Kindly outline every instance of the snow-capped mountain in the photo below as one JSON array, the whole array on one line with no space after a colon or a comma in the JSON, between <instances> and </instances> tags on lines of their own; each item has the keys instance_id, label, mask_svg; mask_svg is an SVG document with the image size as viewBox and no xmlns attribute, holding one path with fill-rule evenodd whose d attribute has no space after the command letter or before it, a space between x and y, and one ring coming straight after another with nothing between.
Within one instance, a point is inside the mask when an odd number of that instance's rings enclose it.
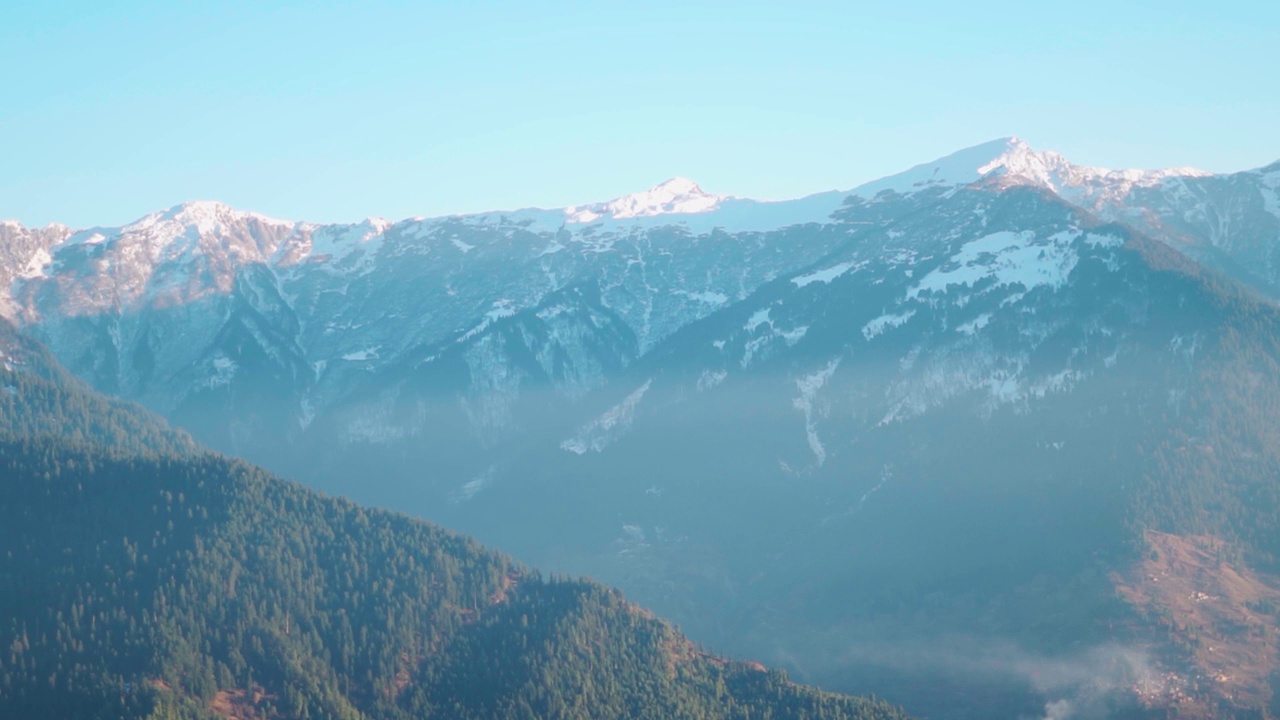
<instances>
[{"instance_id":1,"label":"snow-capped mountain","mask_svg":"<svg viewBox=\"0 0 1280 720\"><path fill-rule=\"evenodd\" d=\"M1204 263L1274 296L1280 293L1280 258L1276 254L1280 241L1280 162L1255 170L1218 175L1187 167L1152 170L1117 170L1075 165L1057 153L1035 151L1018 138L1008 138L972 148L857 189L863 196L883 190L902 192L934 186L953 187L984 178L1014 184L1025 184L1048 189L1064 199L1103 218L1126 223L1144 231Z\"/></svg>"},{"instance_id":2,"label":"snow-capped mountain","mask_svg":"<svg viewBox=\"0 0 1280 720\"><path fill-rule=\"evenodd\" d=\"M1271 168L1221 177L1190 169L1116 171L1075 165L1056 153L1035 151L1016 137L986 143L862 186L788 201L759 201L706 192L689 179L674 178L645 191L602 202L551 210L531 209L398 221L370 218L351 224L323 225L274 219L211 202L189 202L115 228L29 230L11 222L1 225L0 279L9 289L0 308L50 345L67 366L96 385L199 427L217 447L243 453L286 447L316 426L361 443L432 434L421 413L388 413L387 402L413 407L426 401L406 378L454 346L482 347L508 317L532 313L564 288L584 288L618 324L606 331L592 325L541 331L556 351L565 366L627 367L683 328L748 297L760 287L863 240L966 187L1036 187L1104 219L1115 220L1149 233L1209 265L1266 290L1279 286L1274 253L1280 228L1279 171ZM454 402L475 442L520 435L516 416L494 408L518 405L523 392L547 390L569 405L608 380L607 373L516 373L511 356L476 351L437 402ZM610 348L611 358L577 354L584 344ZM1044 251L1030 249L1010 256L1011 266ZM886 251L874 241L864 247L870 262ZM635 340L614 342L619 331ZM837 262L829 274L849 271Z\"/></svg>"},{"instance_id":3,"label":"snow-capped mountain","mask_svg":"<svg viewBox=\"0 0 1280 720\"><path fill-rule=\"evenodd\" d=\"M579 207L567 207L564 212L566 223L577 224L589 223L602 219L623 220L633 218L678 214L686 215L715 211L728 196L708 194L695 183L687 178L676 177L663 182L647 191L624 196L608 202Z\"/></svg>"},{"instance_id":4,"label":"snow-capped mountain","mask_svg":"<svg viewBox=\"0 0 1280 720\"><path fill-rule=\"evenodd\" d=\"M1280 354L1266 328L1280 329L1273 306L1218 275L1220 271L1266 294L1280 289L1280 166L1222 176L1185 168L1142 171L1084 167L1011 138L980 145L858 187L775 203L714 194L681 177L621 198L577 206L333 225L277 220L214 203L186 203L118 228L32 230L0 223L0 278L9 288L2 308L94 386L159 410L206 442L337 492L445 521L547 567L597 574L673 616L701 637L749 655L819 658L808 671L824 678L878 666L846 649L875 631L918 641L976 628L1012 643L1065 653L1071 642L1168 644L1154 589L1130 583L1135 552L1160 554L1145 530L1236 544L1241 578L1280 556L1263 516L1280 504L1265 478L1280 462L1262 423L1229 424L1280 398ZM1260 696L1268 685L1256 673L1280 667L1280 649L1245 649L1274 660L1246 668L1172 649L1146 692L1151 703L1172 703L1197 671L1235 677L1212 698ZM1237 621L1261 600L1218 609ZM879 667L897 682L920 683L918 675ZM1201 623L1195 637L1218 637L1215 625Z\"/></svg>"}]
</instances>

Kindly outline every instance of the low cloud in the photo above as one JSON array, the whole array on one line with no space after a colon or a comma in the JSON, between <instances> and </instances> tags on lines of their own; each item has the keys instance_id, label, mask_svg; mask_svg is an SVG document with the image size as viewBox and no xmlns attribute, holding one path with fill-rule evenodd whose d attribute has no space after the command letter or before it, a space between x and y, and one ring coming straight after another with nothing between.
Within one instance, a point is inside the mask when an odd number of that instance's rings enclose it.
<instances>
[{"instance_id":1,"label":"low cloud","mask_svg":"<svg viewBox=\"0 0 1280 720\"><path fill-rule=\"evenodd\" d=\"M1033 652L1010 642L968 637L953 637L931 641L888 641L847 648L835 658L837 666L871 666L922 679L940 675L962 681L971 680L976 687L1008 684L1026 687L1045 700L1041 714L1024 714L1007 720L1104 720L1113 716L1119 707L1132 703L1134 689L1148 690L1162 681L1144 650L1117 643L1109 643L1052 655ZM831 675L811 664L813 656L803 659L789 654L783 659L803 675Z\"/></svg>"}]
</instances>

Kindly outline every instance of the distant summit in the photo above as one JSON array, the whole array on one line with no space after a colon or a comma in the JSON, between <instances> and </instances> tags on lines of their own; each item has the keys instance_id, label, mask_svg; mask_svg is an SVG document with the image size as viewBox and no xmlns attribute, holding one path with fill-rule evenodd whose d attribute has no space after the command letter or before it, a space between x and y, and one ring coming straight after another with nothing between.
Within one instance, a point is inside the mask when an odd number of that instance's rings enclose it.
<instances>
[{"instance_id":1,"label":"distant summit","mask_svg":"<svg viewBox=\"0 0 1280 720\"><path fill-rule=\"evenodd\" d=\"M565 208L566 221L573 223L589 223L602 218L623 219L674 214L695 214L715 210L727 196L711 194L704 191L691 179L675 176L645 191L622 196L604 203Z\"/></svg>"},{"instance_id":2,"label":"distant summit","mask_svg":"<svg viewBox=\"0 0 1280 720\"><path fill-rule=\"evenodd\" d=\"M1165 179L1179 177L1206 177L1212 174L1198 169L1185 167L1151 170L1118 170L1073 164L1062 155L1051 151L1037 151L1018 137L1006 137L961 150L933 161L915 166L903 172L852 189L851 194L872 198L885 190L900 194L907 194L928 188L965 185L987 177L998 176L1016 183L1040 186L1063 195L1067 200L1115 199L1124 195L1134 187L1150 185Z\"/></svg>"}]
</instances>

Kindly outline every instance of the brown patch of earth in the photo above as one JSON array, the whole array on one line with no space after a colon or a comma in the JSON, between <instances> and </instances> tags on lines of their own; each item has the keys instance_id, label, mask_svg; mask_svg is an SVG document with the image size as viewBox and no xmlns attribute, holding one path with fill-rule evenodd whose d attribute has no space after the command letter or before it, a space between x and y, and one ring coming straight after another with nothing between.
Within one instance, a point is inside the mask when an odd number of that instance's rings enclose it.
<instances>
[{"instance_id":1,"label":"brown patch of earth","mask_svg":"<svg viewBox=\"0 0 1280 720\"><path fill-rule=\"evenodd\" d=\"M217 691L210 705L210 710L219 716L231 720L266 720L267 715L258 709L257 705L269 697L260 689L256 689L251 693L238 688Z\"/></svg>"},{"instance_id":2,"label":"brown patch of earth","mask_svg":"<svg viewBox=\"0 0 1280 720\"><path fill-rule=\"evenodd\" d=\"M1232 563L1229 544L1212 536L1178 535L1149 531L1145 535L1147 549L1142 560L1125 575L1112 575L1119 594L1149 623L1164 631L1170 639L1172 655L1186 667L1183 672L1166 670L1137 691L1147 705L1175 708L1180 716L1213 718L1224 708L1260 710L1272 703L1271 679L1280 667L1280 637L1275 626L1280 609L1280 592L1276 579L1259 575L1238 561ZM1217 709L1204 704L1205 698L1218 703Z\"/></svg>"}]
</instances>

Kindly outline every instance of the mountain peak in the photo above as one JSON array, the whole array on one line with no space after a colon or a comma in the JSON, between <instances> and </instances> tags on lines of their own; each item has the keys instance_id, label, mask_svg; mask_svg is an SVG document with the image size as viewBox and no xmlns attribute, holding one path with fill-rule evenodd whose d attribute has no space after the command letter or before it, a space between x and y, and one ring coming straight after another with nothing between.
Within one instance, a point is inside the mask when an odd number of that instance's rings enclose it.
<instances>
[{"instance_id":1,"label":"mountain peak","mask_svg":"<svg viewBox=\"0 0 1280 720\"><path fill-rule=\"evenodd\" d=\"M855 195L871 198L886 190L901 194L908 194L933 187L956 187L969 184L988 177L999 177L1012 184L1035 185L1061 194L1073 201L1087 200L1097 203L1123 195L1136 186L1150 185L1170 177L1203 177L1211 174L1194 168L1170 168L1154 170L1119 170L1074 164L1060 154L1052 151L1037 151L1017 136L1009 136L966 148L936 160L913 167L904 172L865 184L850 191Z\"/></svg>"},{"instance_id":2,"label":"mountain peak","mask_svg":"<svg viewBox=\"0 0 1280 720\"><path fill-rule=\"evenodd\" d=\"M176 217L180 215L197 213L214 214L235 211L232 207L220 201L208 200L193 200L177 204L164 211L167 216Z\"/></svg>"},{"instance_id":3,"label":"mountain peak","mask_svg":"<svg viewBox=\"0 0 1280 720\"><path fill-rule=\"evenodd\" d=\"M727 196L706 193L695 181L677 175L644 191L625 195L604 203L565 208L566 221L572 223L587 223L606 218L621 219L648 217L671 214L695 214L715 210Z\"/></svg>"},{"instance_id":4,"label":"mountain peak","mask_svg":"<svg viewBox=\"0 0 1280 720\"><path fill-rule=\"evenodd\" d=\"M704 193L696 182L688 178L680 176L676 176L666 180L650 189L649 192L666 192L676 194L699 193Z\"/></svg>"},{"instance_id":5,"label":"mountain peak","mask_svg":"<svg viewBox=\"0 0 1280 720\"><path fill-rule=\"evenodd\" d=\"M183 202L164 210L154 212L122 228L123 232L137 232L160 226L173 227L193 227L202 233L212 232L219 226L234 222L253 220L273 225L294 225L291 221L275 219L255 212L240 210L220 201L197 200Z\"/></svg>"}]
</instances>

